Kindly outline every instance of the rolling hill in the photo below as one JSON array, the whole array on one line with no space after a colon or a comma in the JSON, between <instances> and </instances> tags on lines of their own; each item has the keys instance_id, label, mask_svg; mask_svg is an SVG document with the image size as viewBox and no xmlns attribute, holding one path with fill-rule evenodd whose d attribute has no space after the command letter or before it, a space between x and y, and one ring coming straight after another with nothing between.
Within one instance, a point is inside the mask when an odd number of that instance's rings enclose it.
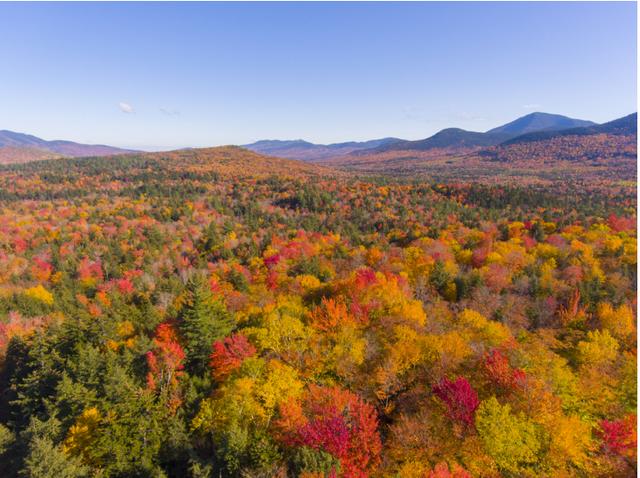
<instances>
[{"instance_id":1,"label":"rolling hill","mask_svg":"<svg viewBox=\"0 0 640 478\"><path fill-rule=\"evenodd\" d=\"M130 153L135 151L104 145L91 145L62 140L48 141L32 135L5 130L0 130L0 164L7 164L65 157L107 156Z\"/></svg>"},{"instance_id":2,"label":"rolling hill","mask_svg":"<svg viewBox=\"0 0 640 478\"><path fill-rule=\"evenodd\" d=\"M332 157L340 156L362 150L368 150L403 141L397 138L383 138L360 142L348 142L328 144L316 144L302 140L263 140L242 146L245 148L255 152L278 157L308 161L317 161L326 159Z\"/></svg>"},{"instance_id":3,"label":"rolling hill","mask_svg":"<svg viewBox=\"0 0 640 478\"><path fill-rule=\"evenodd\" d=\"M340 175L344 173L320 165L312 164L303 161L264 155L236 146L219 146L221 147L181 149L173 151L131 154L123 157L123 161L141 161L153 164L153 169L184 171L192 173L212 172L223 175L232 175L238 177L261 177L273 175L317 176L330 175Z\"/></svg>"}]
</instances>

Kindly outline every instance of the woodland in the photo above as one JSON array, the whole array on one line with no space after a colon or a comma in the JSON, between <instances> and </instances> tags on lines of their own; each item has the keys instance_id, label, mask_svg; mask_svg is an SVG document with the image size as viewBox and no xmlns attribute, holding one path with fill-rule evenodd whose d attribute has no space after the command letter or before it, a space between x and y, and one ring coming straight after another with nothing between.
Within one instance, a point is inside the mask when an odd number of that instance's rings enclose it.
<instances>
[{"instance_id":1,"label":"woodland","mask_svg":"<svg viewBox=\"0 0 640 478\"><path fill-rule=\"evenodd\" d=\"M629 477L637 475L637 348L636 335L637 242L634 145L623 138L615 145L594 135L577 143L575 138L554 138L552 151L530 143L475 156L466 169L441 161L445 176L417 168L413 174L387 174L377 168L338 168L269 157L234 147L103 157L46 160L0 167L0 476L37 478L124 477L297 477L310 478ZM564 161L562 170L545 170L549 156ZM510 167L527 169L526 175L515 175ZM474 178L474 166L485 171Z\"/></svg>"}]
</instances>

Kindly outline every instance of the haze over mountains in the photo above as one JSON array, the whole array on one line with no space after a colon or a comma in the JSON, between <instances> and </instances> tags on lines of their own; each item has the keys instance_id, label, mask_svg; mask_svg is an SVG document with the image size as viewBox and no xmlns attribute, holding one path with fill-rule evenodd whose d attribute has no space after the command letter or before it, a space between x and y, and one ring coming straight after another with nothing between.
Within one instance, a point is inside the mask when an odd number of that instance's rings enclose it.
<instances>
[{"instance_id":1,"label":"haze over mountains","mask_svg":"<svg viewBox=\"0 0 640 478\"><path fill-rule=\"evenodd\" d=\"M108 156L135 152L134 150L130 150L104 145L95 145L83 144L70 141L58 140L48 141L32 135L5 130L0 130L0 164L18 162L25 162L34 160L51 159L60 157Z\"/></svg>"},{"instance_id":2,"label":"haze over mountains","mask_svg":"<svg viewBox=\"0 0 640 478\"><path fill-rule=\"evenodd\" d=\"M358 143L340 143L336 145L322 145L310 143L300 140L294 142L282 141L261 141L243 146L253 151L276 156L311 161L345 155L366 155L394 151L426 151L437 149L460 150L494 146L521 136L532 133L556 131L577 128L587 128L597 124L593 122L554 114L535 112L485 132L469 131L457 128L447 128L425 139L412 141L393 138L388 138ZM341 145L358 145L350 148ZM296 143L296 147L292 147L292 143Z\"/></svg>"},{"instance_id":3,"label":"haze over mountains","mask_svg":"<svg viewBox=\"0 0 640 478\"><path fill-rule=\"evenodd\" d=\"M550 140L556 138L572 136L613 135L635 135L637 130L637 113L599 125L593 122L554 114L535 112L484 132L469 131L457 128L447 128L425 139L412 141L391 137L359 142L348 142L329 144L316 144L302 140L264 140L242 146L251 151L269 156L315 162L328 161L335 165L353 163L347 158L370 157L382 157L386 160L403 152L410 152L441 156L456 155L505 147L511 145ZM20 163L29 161L67 157L108 156L137 152L106 145L91 145L61 140L49 141L30 135L0 129L0 164Z\"/></svg>"},{"instance_id":4,"label":"haze over mountains","mask_svg":"<svg viewBox=\"0 0 640 478\"><path fill-rule=\"evenodd\" d=\"M246 149L263 154L292 159L302 159L308 161L315 161L353 153L357 151L369 150L404 141L398 138L383 138L360 142L347 142L324 145L311 143L303 140L263 140L247 145L243 145Z\"/></svg>"}]
</instances>

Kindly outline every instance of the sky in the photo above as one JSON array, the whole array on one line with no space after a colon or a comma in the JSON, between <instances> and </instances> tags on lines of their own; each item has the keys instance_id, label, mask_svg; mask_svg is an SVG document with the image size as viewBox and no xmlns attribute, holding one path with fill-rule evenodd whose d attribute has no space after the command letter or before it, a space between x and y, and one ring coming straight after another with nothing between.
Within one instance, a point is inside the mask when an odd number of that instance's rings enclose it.
<instances>
[{"instance_id":1,"label":"sky","mask_svg":"<svg viewBox=\"0 0 640 478\"><path fill-rule=\"evenodd\" d=\"M0 3L0 128L29 133L47 139L60 139L152 150L248 143L261 139L302 139L323 143L391 137L422 139L448 126L483 131L538 110L602 123L636 111L636 4L612 2L378 3L260 3Z\"/></svg>"}]
</instances>

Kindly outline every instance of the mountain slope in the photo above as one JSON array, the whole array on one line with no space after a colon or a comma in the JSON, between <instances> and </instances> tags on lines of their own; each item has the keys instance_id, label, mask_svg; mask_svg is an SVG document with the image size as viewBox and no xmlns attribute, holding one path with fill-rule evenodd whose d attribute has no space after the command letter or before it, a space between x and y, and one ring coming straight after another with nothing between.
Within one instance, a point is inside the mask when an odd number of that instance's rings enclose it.
<instances>
[{"instance_id":1,"label":"mountain slope","mask_svg":"<svg viewBox=\"0 0 640 478\"><path fill-rule=\"evenodd\" d=\"M569 136L587 136L601 134L607 134L619 136L637 135L637 112L624 117L605 123L597 125L597 124L585 127L571 128L558 131L543 131L525 134L511 139L503 143L506 145L548 140L553 138Z\"/></svg>"},{"instance_id":2,"label":"mountain slope","mask_svg":"<svg viewBox=\"0 0 640 478\"><path fill-rule=\"evenodd\" d=\"M395 145L398 149L385 151L370 150L342 157L333 158L322 163L337 168L369 174L382 174L412 176L427 174L433 177L462 178L476 181L480 178L513 177L545 181L551 178L602 178L608 180L635 180L637 150L636 143L637 115L633 114L604 124L558 131L546 131L526 134L492 146L468 148L472 140L478 143L495 138L495 133L476 133L460 130L445 130L426 140ZM415 144L433 146L433 149L407 149ZM462 148L441 147L450 143L468 147ZM471 141L461 142L463 138Z\"/></svg>"},{"instance_id":3,"label":"mountain slope","mask_svg":"<svg viewBox=\"0 0 640 478\"><path fill-rule=\"evenodd\" d=\"M5 164L32 161L30 160L51 159L61 157L106 156L130 153L135 151L104 145L91 145L78 143L70 141L58 140L48 141L32 135L5 130L0 130L0 163Z\"/></svg>"},{"instance_id":4,"label":"mountain slope","mask_svg":"<svg viewBox=\"0 0 640 478\"><path fill-rule=\"evenodd\" d=\"M431 137L422 140L410 141L403 141L381 146L368 151L363 150L353 153L357 155L368 154L372 152L382 152L406 150L409 151L426 151L434 149L460 149L492 146L500 143L510 137L506 134L498 133L493 134L469 131L457 128L449 128L440 131Z\"/></svg>"},{"instance_id":5,"label":"mountain slope","mask_svg":"<svg viewBox=\"0 0 640 478\"><path fill-rule=\"evenodd\" d=\"M67 181L74 182L73 173L86 177L90 184L85 186L90 190L100 183L103 175L116 175L122 183L130 187L140 186L147 181L155 181L149 177L151 172L163 175L175 175L179 183L194 181L206 183L208 187L215 187L217 175L224 178L233 177L237 180L267 178L275 175L283 178L290 177L337 177L344 176L345 172L298 160L262 155L237 146L220 146L218 147L181 149L172 151L152 152L137 152L120 155L98 156L74 158L68 157L50 161L27 164L10 164L0 166L0 177L4 171L45 170L54 172L66 181L56 181L51 187L65 189Z\"/></svg>"},{"instance_id":6,"label":"mountain slope","mask_svg":"<svg viewBox=\"0 0 640 478\"><path fill-rule=\"evenodd\" d=\"M32 161L46 160L51 159L62 158L62 155L47 150L43 150L35 147L27 147L5 146L0 148L0 165L5 164L11 164L24 163Z\"/></svg>"},{"instance_id":7,"label":"mountain slope","mask_svg":"<svg viewBox=\"0 0 640 478\"><path fill-rule=\"evenodd\" d=\"M171 151L136 154L125 156L135 158L141 158L158 162L158 168L167 168L200 173L207 171L243 177L267 176L275 174L284 176L335 175L340 173L332 169L298 160L269 156L254 152L238 146L218 146L220 147L186 149Z\"/></svg>"},{"instance_id":8,"label":"mountain slope","mask_svg":"<svg viewBox=\"0 0 640 478\"><path fill-rule=\"evenodd\" d=\"M357 151L371 149L398 142L403 140L396 138L383 138L360 142L348 142L328 144L316 144L301 140L263 140L241 146L247 149L259 153L278 157L303 160L308 161L318 161L332 157L345 155Z\"/></svg>"},{"instance_id":9,"label":"mountain slope","mask_svg":"<svg viewBox=\"0 0 640 478\"><path fill-rule=\"evenodd\" d=\"M250 144L244 145L242 147L258 153L278 156L278 152L290 150L311 150L319 145L314 144L300 139L301 140L261 140Z\"/></svg>"},{"instance_id":10,"label":"mountain slope","mask_svg":"<svg viewBox=\"0 0 640 478\"><path fill-rule=\"evenodd\" d=\"M560 115L538 112L534 112L501 126L491 129L486 133L502 133L510 135L514 137L533 132L552 130L559 130L580 127L585 127L595 125L595 123L590 121L575 119Z\"/></svg>"},{"instance_id":11,"label":"mountain slope","mask_svg":"<svg viewBox=\"0 0 640 478\"><path fill-rule=\"evenodd\" d=\"M454 128L445 129L426 139L413 141L400 141L390 144L377 147L367 151L363 150L351 154L359 155L395 151L427 151L436 149L451 150L457 150L488 147L496 145L525 133L559 129L578 126L589 126L595 124L589 121L573 119L565 116L542 113L532 113L486 132L477 132Z\"/></svg>"}]
</instances>

